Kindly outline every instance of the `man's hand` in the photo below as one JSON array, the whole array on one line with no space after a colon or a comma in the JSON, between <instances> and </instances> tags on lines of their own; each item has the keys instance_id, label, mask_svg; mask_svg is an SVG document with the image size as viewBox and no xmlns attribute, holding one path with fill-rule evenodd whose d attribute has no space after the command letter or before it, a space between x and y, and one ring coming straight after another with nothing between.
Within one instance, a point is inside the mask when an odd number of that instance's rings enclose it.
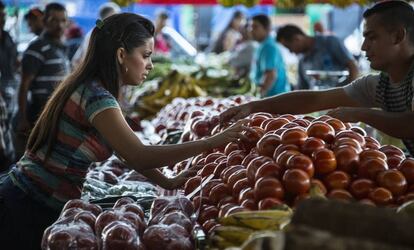
<instances>
[{"instance_id":1,"label":"man's hand","mask_svg":"<svg viewBox=\"0 0 414 250\"><path fill-rule=\"evenodd\" d=\"M344 122L349 122L353 123L360 122L358 121L360 120L356 119L356 115L360 110L360 108L348 107L341 107L334 109L331 110L326 114L334 118L336 118Z\"/></svg>"}]
</instances>

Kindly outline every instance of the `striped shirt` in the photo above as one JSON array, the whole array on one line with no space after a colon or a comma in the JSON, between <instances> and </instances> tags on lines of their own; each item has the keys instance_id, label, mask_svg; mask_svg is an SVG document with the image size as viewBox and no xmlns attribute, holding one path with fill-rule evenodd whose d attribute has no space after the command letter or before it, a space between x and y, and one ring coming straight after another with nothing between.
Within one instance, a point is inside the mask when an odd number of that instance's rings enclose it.
<instances>
[{"instance_id":1,"label":"striped shirt","mask_svg":"<svg viewBox=\"0 0 414 250\"><path fill-rule=\"evenodd\" d=\"M408 74L404 80L397 84L391 84L388 75L384 73L377 75L369 75L358 79L346 86L345 85L345 90L352 98L366 107L376 107L388 112L399 112L414 111L414 101L413 97L414 81L414 68L411 68ZM403 139L404 144L412 156L414 156L414 140Z\"/></svg>"},{"instance_id":2,"label":"striped shirt","mask_svg":"<svg viewBox=\"0 0 414 250\"><path fill-rule=\"evenodd\" d=\"M67 102L59 119L59 123L56 142L49 157L45 162L46 145L42 147L36 152L32 152L26 151L24 155L17 164L17 168L12 169L11 174L18 186L30 193L34 198L43 202L52 207L59 209L70 199L79 198L83 184L89 165L93 162L99 162L105 160L111 156L113 152L111 148L107 145L96 129L92 126L91 122L96 115L104 110L113 108L120 109L117 100L106 90L98 83L95 82L81 85L71 96Z\"/></svg>"},{"instance_id":3,"label":"striped shirt","mask_svg":"<svg viewBox=\"0 0 414 250\"><path fill-rule=\"evenodd\" d=\"M68 60L66 47L62 44L57 43L49 39L47 35L44 33L31 43L23 55L22 62L22 72L29 75L34 75L35 77L30 86L30 91L34 99L38 98L45 99L52 93L57 83L63 80L63 78L70 72L70 65Z\"/></svg>"}]
</instances>

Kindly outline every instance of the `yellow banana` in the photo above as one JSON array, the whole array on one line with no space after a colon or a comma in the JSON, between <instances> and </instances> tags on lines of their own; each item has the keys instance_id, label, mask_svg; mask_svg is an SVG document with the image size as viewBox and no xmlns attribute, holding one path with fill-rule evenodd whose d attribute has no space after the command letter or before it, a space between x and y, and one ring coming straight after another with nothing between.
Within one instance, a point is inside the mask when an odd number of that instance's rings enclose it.
<instances>
[{"instance_id":1,"label":"yellow banana","mask_svg":"<svg viewBox=\"0 0 414 250\"><path fill-rule=\"evenodd\" d=\"M236 246L240 246L245 241L246 241L253 232L253 230L242 227L234 226L220 226L214 229L214 234L223 238L227 241L234 243Z\"/></svg>"},{"instance_id":2,"label":"yellow banana","mask_svg":"<svg viewBox=\"0 0 414 250\"><path fill-rule=\"evenodd\" d=\"M236 226L245 227L256 230L279 230L288 223L291 217L291 212L287 211L277 210L272 211L257 211L236 213L226 217L219 218L219 223L225 225L231 225Z\"/></svg>"}]
</instances>

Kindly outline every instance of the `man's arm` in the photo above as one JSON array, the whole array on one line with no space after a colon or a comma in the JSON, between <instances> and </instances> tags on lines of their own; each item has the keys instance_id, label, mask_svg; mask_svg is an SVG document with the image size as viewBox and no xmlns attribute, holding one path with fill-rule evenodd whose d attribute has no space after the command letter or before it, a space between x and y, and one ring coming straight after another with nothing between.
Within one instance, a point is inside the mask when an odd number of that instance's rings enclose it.
<instances>
[{"instance_id":1,"label":"man's arm","mask_svg":"<svg viewBox=\"0 0 414 250\"><path fill-rule=\"evenodd\" d=\"M277 78L277 74L275 70L269 70L265 71L261 85L261 91L260 89L261 95L262 96L266 96L266 94L272 87L272 86Z\"/></svg>"},{"instance_id":2,"label":"man's arm","mask_svg":"<svg viewBox=\"0 0 414 250\"><path fill-rule=\"evenodd\" d=\"M282 113L299 114L303 114L330 109L342 106L353 107L357 107L360 105L351 98L348 95L343 88L331 88L333 89L315 91L307 90L302 90L290 92L263 99L258 101L251 102L251 107L253 112L266 112L284 114Z\"/></svg>"},{"instance_id":3,"label":"man's arm","mask_svg":"<svg viewBox=\"0 0 414 250\"><path fill-rule=\"evenodd\" d=\"M347 68L349 72L349 75L345 82L342 84L347 84L355 80L359 75L359 70L357 65L356 64L355 60L349 60L346 65Z\"/></svg>"},{"instance_id":4,"label":"man's arm","mask_svg":"<svg viewBox=\"0 0 414 250\"><path fill-rule=\"evenodd\" d=\"M33 80L35 76L31 74L25 73L22 74L21 82L18 93L18 126L17 130L21 132L25 132L30 128L29 123L27 117L27 109L26 111L27 103L27 95L30 85Z\"/></svg>"},{"instance_id":5,"label":"man's arm","mask_svg":"<svg viewBox=\"0 0 414 250\"><path fill-rule=\"evenodd\" d=\"M404 139L414 139L414 112L409 111L407 112L386 112L382 110L369 108L352 108L345 107L341 108L338 108L329 112L328 114L341 120L347 122L362 122L367 124L393 137Z\"/></svg>"}]
</instances>

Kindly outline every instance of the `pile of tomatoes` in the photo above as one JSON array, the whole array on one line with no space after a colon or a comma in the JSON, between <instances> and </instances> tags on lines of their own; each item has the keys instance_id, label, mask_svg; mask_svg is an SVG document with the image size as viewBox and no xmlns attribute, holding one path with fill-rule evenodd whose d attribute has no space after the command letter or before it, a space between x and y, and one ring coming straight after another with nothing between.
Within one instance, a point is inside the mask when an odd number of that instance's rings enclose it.
<instances>
[{"instance_id":1,"label":"pile of tomatoes","mask_svg":"<svg viewBox=\"0 0 414 250\"><path fill-rule=\"evenodd\" d=\"M406 158L402 150L392 145L382 145L374 138L366 135L365 131L361 128L325 115L316 118L311 116L277 115L265 113L256 113L249 116L252 130L244 132L248 140L231 143L212 152L201 154L193 159L192 166L199 169L197 175L188 180L185 186L185 194L189 194L208 176L213 174L214 178L204 186L200 194L194 196L193 201L195 208L201 207L199 222L207 231L214 226L216 217L225 216L238 211L267 209L283 204L294 207L301 201L315 195L346 201L355 201L375 206L394 207L414 198L414 159ZM211 134L218 133L221 129L214 129Z\"/></svg>"}]
</instances>

